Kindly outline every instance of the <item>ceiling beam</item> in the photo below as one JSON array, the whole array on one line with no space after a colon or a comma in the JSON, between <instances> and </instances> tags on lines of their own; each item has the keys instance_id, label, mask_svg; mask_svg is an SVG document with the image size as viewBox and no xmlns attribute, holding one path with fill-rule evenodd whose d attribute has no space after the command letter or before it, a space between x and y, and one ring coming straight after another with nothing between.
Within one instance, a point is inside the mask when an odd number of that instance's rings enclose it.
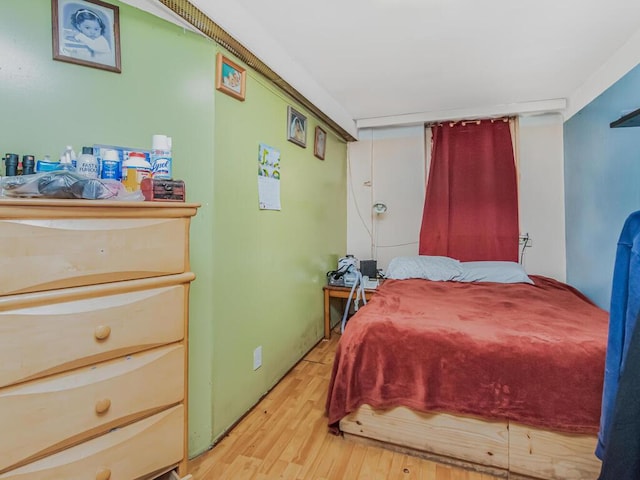
<instances>
[{"instance_id":1,"label":"ceiling beam","mask_svg":"<svg viewBox=\"0 0 640 480\"><path fill-rule=\"evenodd\" d=\"M393 126L422 124L439 121L481 118L487 118L501 116L563 112L567 105L566 99L555 99L481 107L448 110L421 112L399 115L356 119L357 129Z\"/></svg>"}]
</instances>

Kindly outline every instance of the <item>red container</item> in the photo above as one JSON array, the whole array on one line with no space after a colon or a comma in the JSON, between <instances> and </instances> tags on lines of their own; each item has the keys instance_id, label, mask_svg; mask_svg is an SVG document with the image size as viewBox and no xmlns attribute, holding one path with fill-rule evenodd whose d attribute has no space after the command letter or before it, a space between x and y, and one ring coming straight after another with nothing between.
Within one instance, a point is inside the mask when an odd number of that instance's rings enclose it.
<instances>
[{"instance_id":1,"label":"red container","mask_svg":"<svg viewBox=\"0 0 640 480\"><path fill-rule=\"evenodd\" d=\"M141 190L146 201L185 202L186 194L184 181L180 180L164 179L158 179L150 177L152 178L144 178L141 183Z\"/></svg>"}]
</instances>

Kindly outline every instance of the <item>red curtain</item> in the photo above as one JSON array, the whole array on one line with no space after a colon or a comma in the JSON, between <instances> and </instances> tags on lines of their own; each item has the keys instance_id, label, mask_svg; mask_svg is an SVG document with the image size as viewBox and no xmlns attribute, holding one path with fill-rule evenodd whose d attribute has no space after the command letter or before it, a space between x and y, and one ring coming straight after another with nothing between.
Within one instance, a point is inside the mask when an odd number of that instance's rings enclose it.
<instances>
[{"instance_id":1,"label":"red curtain","mask_svg":"<svg viewBox=\"0 0 640 480\"><path fill-rule=\"evenodd\" d=\"M432 126L432 155L420 237L419 254L424 255L444 255L463 261L494 260L518 261L518 241L519 231L516 171L509 122L501 120L478 122L465 122Z\"/></svg>"}]
</instances>

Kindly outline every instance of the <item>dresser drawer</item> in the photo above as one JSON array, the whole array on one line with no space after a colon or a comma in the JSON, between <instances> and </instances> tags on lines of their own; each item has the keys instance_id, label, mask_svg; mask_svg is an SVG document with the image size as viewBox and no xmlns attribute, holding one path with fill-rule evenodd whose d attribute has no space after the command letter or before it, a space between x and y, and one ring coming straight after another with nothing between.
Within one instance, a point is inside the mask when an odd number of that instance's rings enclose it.
<instances>
[{"instance_id":1,"label":"dresser drawer","mask_svg":"<svg viewBox=\"0 0 640 480\"><path fill-rule=\"evenodd\" d=\"M121 358L93 366L0 390L0 423L3 433L0 437L0 472L17 464L106 431L116 426L178 403L184 399L184 346L177 344Z\"/></svg>"},{"instance_id":2,"label":"dresser drawer","mask_svg":"<svg viewBox=\"0 0 640 480\"><path fill-rule=\"evenodd\" d=\"M184 337L186 310L189 281L193 279L193 274L189 273L156 279L150 279L80 288L61 291L5 297L0 297L0 387L48 374L54 373L156 346L177 341Z\"/></svg>"},{"instance_id":3,"label":"dresser drawer","mask_svg":"<svg viewBox=\"0 0 640 480\"><path fill-rule=\"evenodd\" d=\"M0 277L0 295L46 290L179 273L188 270L188 253L187 246L189 218L154 219L81 218L77 219L27 220L0 220L0 244L9 246L3 252L2 269L3 273Z\"/></svg>"},{"instance_id":4,"label":"dresser drawer","mask_svg":"<svg viewBox=\"0 0 640 480\"><path fill-rule=\"evenodd\" d=\"M184 408L180 405L120 429L112 431L102 436L0 475L0 480L89 480L96 479L127 480L151 477L148 472L160 472L173 465L178 464L183 457Z\"/></svg>"}]
</instances>

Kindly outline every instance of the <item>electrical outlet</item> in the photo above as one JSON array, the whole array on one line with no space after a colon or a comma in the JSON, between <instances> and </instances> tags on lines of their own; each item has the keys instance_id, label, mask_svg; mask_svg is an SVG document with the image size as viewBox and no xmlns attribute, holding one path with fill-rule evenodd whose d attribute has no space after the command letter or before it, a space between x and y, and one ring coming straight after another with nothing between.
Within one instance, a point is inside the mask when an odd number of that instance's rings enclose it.
<instances>
[{"instance_id":1,"label":"electrical outlet","mask_svg":"<svg viewBox=\"0 0 640 480\"><path fill-rule=\"evenodd\" d=\"M253 370L256 370L262 366L262 346L258 346L253 352Z\"/></svg>"}]
</instances>

